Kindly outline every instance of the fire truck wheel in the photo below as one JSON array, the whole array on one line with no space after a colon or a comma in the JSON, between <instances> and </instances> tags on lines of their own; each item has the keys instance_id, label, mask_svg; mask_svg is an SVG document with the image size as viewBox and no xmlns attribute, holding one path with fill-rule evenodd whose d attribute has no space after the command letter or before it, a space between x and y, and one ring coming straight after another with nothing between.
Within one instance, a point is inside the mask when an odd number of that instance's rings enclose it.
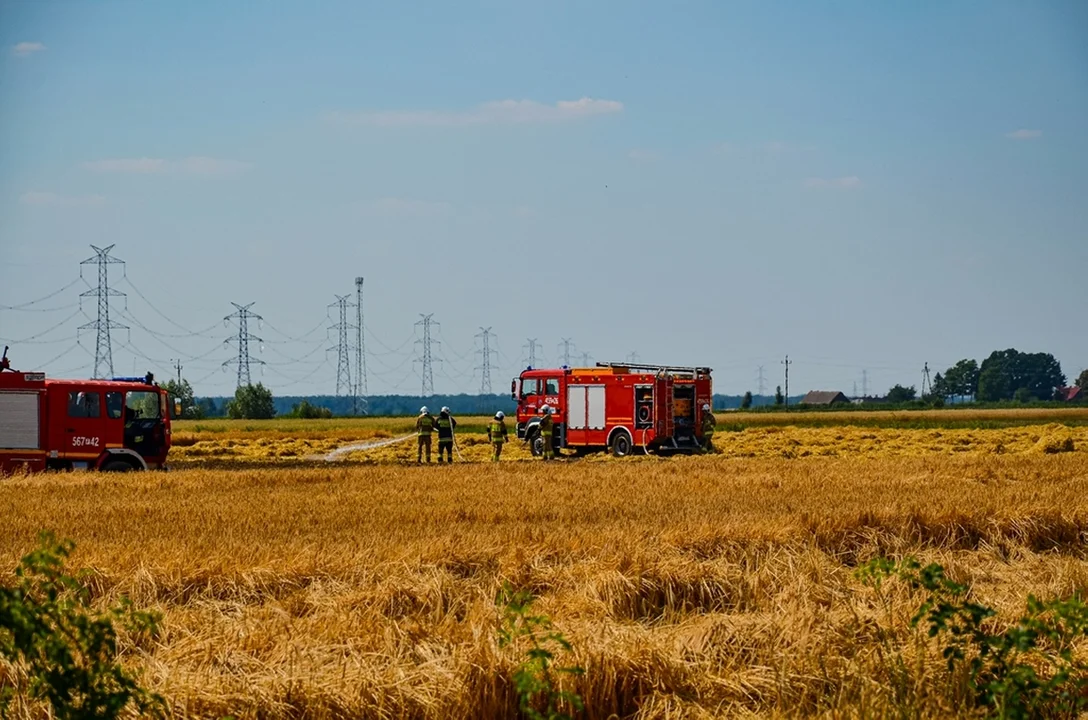
<instances>
[{"instance_id":1,"label":"fire truck wheel","mask_svg":"<svg viewBox=\"0 0 1088 720\"><path fill-rule=\"evenodd\" d=\"M632 448L632 441L630 436L626 431L620 430L614 436L612 442L612 454L616 457L623 457L631 454Z\"/></svg>"},{"instance_id":2,"label":"fire truck wheel","mask_svg":"<svg viewBox=\"0 0 1088 720\"><path fill-rule=\"evenodd\" d=\"M535 457L542 457L544 450L544 442L542 436L537 432L532 435L529 441L530 450L532 455Z\"/></svg>"},{"instance_id":3,"label":"fire truck wheel","mask_svg":"<svg viewBox=\"0 0 1088 720\"><path fill-rule=\"evenodd\" d=\"M101 468L101 472L125 472L132 471L134 468L132 464L123 460L110 460L103 464Z\"/></svg>"}]
</instances>

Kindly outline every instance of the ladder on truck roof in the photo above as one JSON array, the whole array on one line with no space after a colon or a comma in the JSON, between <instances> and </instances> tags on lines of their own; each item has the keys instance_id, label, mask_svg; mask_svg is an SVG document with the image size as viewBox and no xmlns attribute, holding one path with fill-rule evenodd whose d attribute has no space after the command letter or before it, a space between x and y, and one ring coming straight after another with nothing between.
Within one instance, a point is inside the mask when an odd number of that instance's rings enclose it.
<instances>
[{"instance_id":1,"label":"ladder on truck roof","mask_svg":"<svg viewBox=\"0 0 1088 720\"><path fill-rule=\"evenodd\" d=\"M595 366L605 368L623 368L631 370L637 370L653 372L657 372L664 371L672 373L705 374L710 374L711 370L709 367L696 367L676 366L629 363L597 362Z\"/></svg>"}]
</instances>

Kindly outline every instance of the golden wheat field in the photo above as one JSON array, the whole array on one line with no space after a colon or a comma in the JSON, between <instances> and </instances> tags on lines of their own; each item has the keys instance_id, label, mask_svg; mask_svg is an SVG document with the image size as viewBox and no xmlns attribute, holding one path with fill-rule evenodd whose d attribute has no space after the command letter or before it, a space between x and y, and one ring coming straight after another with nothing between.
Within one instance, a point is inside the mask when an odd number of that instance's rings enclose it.
<instances>
[{"instance_id":1,"label":"golden wheat field","mask_svg":"<svg viewBox=\"0 0 1088 720\"><path fill-rule=\"evenodd\" d=\"M955 427L907 426L917 418L875 417L886 426L812 424L791 413L788 422L738 424L715 435L716 454L679 458L591 456L548 464L533 460L521 442L509 442L501 464L490 463L480 418L464 418L458 438L461 464L417 467L412 440L344 454L340 463L320 459L338 447L400 438L411 430L412 419L205 421L175 423L174 472L114 475L72 473L0 478L0 561L10 569L45 527L78 543L72 565L89 568L96 601L104 605L124 596L163 615L159 637L124 648L124 657L182 718L384 718L519 717L512 678L525 647L499 647L497 592L505 581L528 591L574 647L563 660L583 667L586 674L563 682L585 700L585 718L834 717L974 717L959 680L947 672L938 645L908 623L923 597L897 581L877 592L855 576L859 564L881 556L939 562L980 601L999 609L998 628L1024 610L1027 596L1066 597L1088 595L1088 430L1077 416L1038 416L1012 427L1007 416L972 418L998 427ZM11 666L0 665L0 684L19 677ZM23 717L41 717L40 708L22 705Z\"/></svg>"}]
</instances>

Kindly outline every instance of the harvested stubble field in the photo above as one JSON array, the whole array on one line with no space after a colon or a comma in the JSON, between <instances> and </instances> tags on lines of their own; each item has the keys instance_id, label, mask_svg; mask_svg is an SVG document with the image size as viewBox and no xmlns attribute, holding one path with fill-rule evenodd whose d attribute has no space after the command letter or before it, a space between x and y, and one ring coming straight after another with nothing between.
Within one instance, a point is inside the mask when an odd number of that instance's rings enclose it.
<instances>
[{"instance_id":1,"label":"harvested stubble field","mask_svg":"<svg viewBox=\"0 0 1088 720\"><path fill-rule=\"evenodd\" d=\"M1009 616L1021 612L1028 592L1044 597L1088 594L1088 463L1077 453L933 454L915 457L759 458L700 457L648 462L470 464L423 468L383 465L280 467L107 476L75 474L3 479L0 494L0 558L10 567L44 526L79 542L73 564L95 568L95 592L104 603L122 594L165 614L161 638L126 654L180 717L343 718L516 717L516 701L510 680L519 653L498 647L496 592L504 580L537 593L539 606L574 643L572 659L587 672L569 685L586 700L586 717L838 716L970 716L944 669L938 647L907 623L922 598L894 581L884 588L885 601L854 577L854 568L871 557L909 555L941 563L979 599Z\"/></svg>"}]
</instances>

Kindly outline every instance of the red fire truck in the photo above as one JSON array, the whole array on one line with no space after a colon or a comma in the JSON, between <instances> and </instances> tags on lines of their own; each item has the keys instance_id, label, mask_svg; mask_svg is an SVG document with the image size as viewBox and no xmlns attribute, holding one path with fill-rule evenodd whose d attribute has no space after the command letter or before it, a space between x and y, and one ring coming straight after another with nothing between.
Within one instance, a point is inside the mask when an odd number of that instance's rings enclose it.
<instances>
[{"instance_id":1,"label":"red fire truck","mask_svg":"<svg viewBox=\"0 0 1088 720\"><path fill-rule=\"evenodd\" d=\"M617 456L625 456L637 449L658 453L697 452L702 443L703 404L712 405L711 368L643 365L626 363L597 363L596 367L584 368L536 369L529 367L510 385L513 397L517 402L517 436L529 442L533 455L543 454L543 442L538 427L543 405L553 408L553 442L556 448L570 448L579 453L607 449Z\"/></svg>"},{"instance_id":2,"label":"red fire truck","mask_svg":"<svg viewBox=\"0 0 1088 720\"><path fill-rule=\"evenodd\" d=\"M171 441L167 391L154 384L151 373L143 378L116 378L110 381L47 379L44 373L11 371L6 348L0 362L0 474L23 469L37 471L49 469L91 469L109 472L164 468Z\"/></svg>"}]
</instances>

